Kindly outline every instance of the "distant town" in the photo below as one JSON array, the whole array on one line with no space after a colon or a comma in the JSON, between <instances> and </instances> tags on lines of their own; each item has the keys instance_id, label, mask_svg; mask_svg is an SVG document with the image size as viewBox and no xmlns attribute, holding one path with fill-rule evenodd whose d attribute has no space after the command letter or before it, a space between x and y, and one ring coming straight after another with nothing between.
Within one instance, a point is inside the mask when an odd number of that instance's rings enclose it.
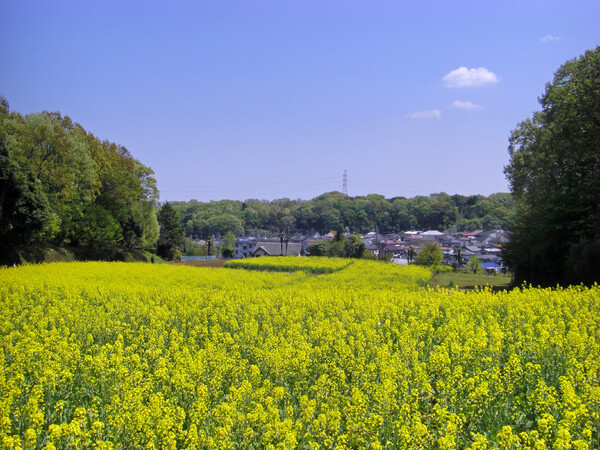
<instances>
[{"instance_id":1,"label":"distant town","mask_svg":"<svg viewBox=\"0 0 600 450\"><path fill-rule=\"evenodd\" d=\"M409 231L394 233L378 233L374 231L360 235L367 252L376 258L388 260L396 264L409 264L418 255L425 244L436 243L443 252L443 264L458 268L464 267L474 257L478 258L483 269L488 273L506 272L501 253L502 246L509 241L509 233L503 230L478 230L466 232L442 232L435 230L429 231ZM335 232L321 234L317 232L311 235L295 235L285 239L276 235L253 236L235 239L233 259L276 256L302 256L310 254L307 247L320 241L334 240ZM206 256L182 256L182 260L204 259ZM221 245L221 241L215 238L214 245ZM205 245L206 241L200 240L197 245ZM351 234L346 229L346 237Z\"/></svg>"}]
</instances>

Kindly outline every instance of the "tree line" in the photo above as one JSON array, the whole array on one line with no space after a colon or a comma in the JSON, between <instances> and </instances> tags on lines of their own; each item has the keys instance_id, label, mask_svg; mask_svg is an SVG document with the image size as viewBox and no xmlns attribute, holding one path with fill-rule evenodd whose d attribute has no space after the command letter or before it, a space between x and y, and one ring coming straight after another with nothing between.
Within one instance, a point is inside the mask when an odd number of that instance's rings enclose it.
<instances>
[{"instance_id":1,"label":"tree line","mask_svg":"<svg viewBox=\"0 0 600 450\"><path fill-rule=\"evenodd\" d=\"M382 232L417 229L422 230L442 230L471 231L477 229L505 229L509 227L515 211L515 204L510 193L499 193L488 196L478 195L465 196L442 193L409 198L399 197L388 199L379 194L351 197L339 192L329 192L310 200L293 200L286 198L269 201L253 199L242 201L227 200L204 202L193 200L186 202L171 202L178 214L186 235L206 239L212 236L232 232L237 235L259 231L292 234L296 233L325 232L347 228L354 233L363 233L377 229Z\"/></svg>"},{"instance_id":2,"label":"tree line","mask_svg":"<svg viewBox=\"0 0 600 450\"><path fill-rule=\"evenodd\" d=\"M154 248L159 236L159 226L155 209L158 192L152 170L133 157L125 147L96 137L68 117L56 112L46 112L24 115L11 111L6 98L0 97L0 264L10 264L21 261L26 256L36 260L32 253L54 246L61 247L68 245L80 259L124 259L127 252Z\"/></svg>"}]
</instances>

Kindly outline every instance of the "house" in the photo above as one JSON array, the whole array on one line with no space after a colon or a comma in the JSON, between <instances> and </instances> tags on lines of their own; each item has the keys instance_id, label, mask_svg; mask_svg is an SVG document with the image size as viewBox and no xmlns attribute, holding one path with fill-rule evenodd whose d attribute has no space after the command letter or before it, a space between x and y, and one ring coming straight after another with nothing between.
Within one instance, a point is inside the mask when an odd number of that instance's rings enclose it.
<instances>
[{"instance_id":1,"label":"house","mask_svg":"<svg viewBox=\"0 0 600 450\"><path fill-rule=\"evenodd\" d=\"M255 248L250 256L254 257L269 256L300 256L302 252L302 243L292 243L290 242L281 244L281 242L258 242Z\"/></svg>"},{"instance_id":2,"label":"house","mask_svg":"<svg viewBox=\"0 0 600 450\"><path fill-rule=\"evenodd\" d=\"M481 252L481 255L493 255L500 256L502 251L500 248L494 247L489 247L487 248L483 248Z\"/></svg>"},{"instance_id":3,"label":"house","mask_svg":"<svg viewBox=\"0 0 600 450\"><path fill-rule=\"evenodd\" d=\"M485 262L494 262L499 264L502 263L502 259L501 255L489 254L483 254L479 256L480 261Z\"/></svg>"},{"instance_id":4,"label":"house","mask_svg":"<svg viewBox=\"0 0 600 450\"><path fill-rule=\"evenodd\" d=\"M441 240L447 236L443 233L436 230L430 230L424 232L420 234L421 239L426 241L430 241L433 242Z\"/></svg>"},{"instance_id":5,"label":"house","mask_svg":"<svg viewBox=\"0 0 600 450\"><path fill-rule=\"evenodd\" d=\"M465 232L461 233L463 236L468 237L474 239L481 233L483 233L484 230L475 230L471 232Z\"/></svg>"},{"instance_id":6,"label":"house","mask_svg":"<svg viewBox=\"0 0 600 450\"><path fill-rule=\"evenodd\" d=\"M482 248L474 243L471 243L465 247L468 251L472 252L475 256L480 257L482 252Z\"/></svg>"},{"instance_id":7,"label":"house","mask_svg":"<svg viewBox=\"0 0 600 450\"><path fill-rule=\"evenodd\" d=\"M485 231L480 233L476 236L476 240L484 244L489 245L493 245L507 243L509 240L506 232L502 230L496 230L492 231Z\"/></svg>"},{"instance_id":8,"label":"house","mask_svg":"<svg viewBox=\"0 0 600 450\"><path fill-rule=\"evenodd\" d=\"M379 253L379 247L375 244L365 244L365 250L370 252L374 254L374 255L378 255Z\"/></svg>"},{"instance_id":9,"label":"house","mask_svg":"<svg viewBox=\"0 0 600 450\"><path fill-rule=\"evenodd\" d=\"M452 236L449 236L441 241L442 246L447 247L454 247L461 246L462 242L456 238Z\"/></svg>"},{"instance_id":10,"label":"house","mask_svg":"<svg viewBox=\"0 0 600 450\"><path fill-rule=\"evenodd\" d=\"M482 266L485 271L489 274L495 273L499 273L501 270L501 266L498 264L494 262L482 262Z\"/></svg>"},{"instance_id":11,"label":"house","mask_svg":"<svg viewBox=\"0 0 600 450\"><path fill-rule=\"evenodd\" d=\"M444 255L443 260L443 264L454 266L459 268L468 263L470 257L474 255L474 253L464 248L452 248L448 247L443 250ZM459 254L460 256L460 262L459 259Z\"/></svg>"},{"instance_id":12,"label":"house","mask_svg":"<svg viewBox=\"0 0 600 450\"><path fill-rule=\"evenodd\" d=\"M406 244L392 241L384 241L380 246L384 254L389 253L395 258L399 258L406 256L407 250Z\"/></svg>"},{"instance_id":13,"label":"house","mask_svg":"<svg viewBox=\"0 0 600 450\"><path fill-rule=\"evenodd\" d=\"M256 238L249 238L247 239L239 239L234 242L234 258L238 259L243 258L249 257L255 249L256 245Z\"/></svg>"}]
</instances>

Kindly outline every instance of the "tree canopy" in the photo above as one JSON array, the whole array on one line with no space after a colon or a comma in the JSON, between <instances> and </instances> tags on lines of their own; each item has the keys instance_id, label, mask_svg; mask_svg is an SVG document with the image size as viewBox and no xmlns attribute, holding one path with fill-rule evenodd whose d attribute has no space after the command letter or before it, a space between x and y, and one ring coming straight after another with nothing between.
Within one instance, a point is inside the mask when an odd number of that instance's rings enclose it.
<instances>
[{"instance_id":1,"label":"tree canopy","mask_svg":"<svg viewBox=\"0 0 600 450\"><path fill-rule=\"evenodd\" d=\"M56 112L22 115L11 111L6 100L3 96L0 100L0 264L19 262L22 253L32 246L61 245L66 243L79 250L82 256L95 259L116 259L120 253L136 248L153 248L158 236L158 225L154 208L158 193L152 170L135 159L125 147L106 141L102 141L66 116Z\"/></svg>"},{"instance_id":2,"label":"tree canopy","mask_svg":"<svg viewBox=\"0 0 600 450\"><path fill-rule=\"evenodd\" d=\"M205 239L213 235L223 235L230 230L239 236L244 230L263 230L276 233L283 232L290 234L294 233L325 232L347 228L355 234L378 229L382 232L416 229L428 229L466 231L478 229L499 229L508 227L514 213L514 203L509 193L499 193L488 196L476 195L467 196L442 193L410 198L398 197L387 199L383 195L372 194L365 196L351 197L339 192L329 192L310 200L277 199L270 202L253 199L242 201L227 200L204 202L193 200L186 202L172 202L173 207L177 210L186 235Z\"/></svg>"},{"instance_id":3,"label":"tree canopy","mask_svg":"<svg viewBox=\"0 0 600 450\"><path fill-rule=\"evenodd\" d=\"M600 46L578 58L568 61L556 71L553 82L546 85L545 92L539 101L543 109L518 125L511 135L509 149L510 161L505 170L514 197L518 203L510 244L506 246L504 253L505 262L512 268L517 283L528 282L536 285L553 286L557 284L592 283L600 279Z\"/></svg>"},{"instance_id":4,"label":"tree canopy","mask_svg":"<svg viewBox=\"0 0 600 450\"><path fill-rule=\"evenodd\" d=\"M170 260L178 258L180 254L180 248L184 242L184 231L179 222L176 212L170 203L166 202L159 210L157 216L160 229L159 237L157 247L157 254L162 257Z\"/></svg>"}]
</instances>

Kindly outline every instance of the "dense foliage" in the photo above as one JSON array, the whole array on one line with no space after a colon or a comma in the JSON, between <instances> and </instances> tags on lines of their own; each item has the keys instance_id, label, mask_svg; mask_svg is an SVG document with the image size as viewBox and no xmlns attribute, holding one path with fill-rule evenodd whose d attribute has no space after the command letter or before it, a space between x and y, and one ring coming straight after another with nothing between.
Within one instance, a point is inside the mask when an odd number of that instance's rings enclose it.
<instances>
[{"instance_id":1,"label":"dense foliage","mask_svg":"<svg viewBox=\"0 0 600 450\"><path fill-rule=\"evenodd\" d=\"M437 266L442 264L443 256L444 256L442 251L438 244L434 242L430 242L425 244L420 252L417 256L415 262L420 265L431 266Z\"/></svg>"},{"instance_id":2,"label":"dense foliage","mask_svg":"<svg viewBox=\"0 0 600 450\"><path fill-rule=\"evenodd\" d=\"M330 192L307 201L301 200L279 199L271 202L255 200L237 201L230 200L214 201L205 203L194 200L187 202L173 202L187 235L205 238L230 231L239 236L244 230L262 230L291 233L326 232L348 228L354 233L373 231L376 227L382 232L416 229L463 230L507 228L513 215L513 202L510 194L494 194L488 197L477 195L470 196L439 194L410 198L398 197L389 199L377 194L355 197L350 197L339 192Z\"/></svg>"},{"instance_id":3,"label":"dense foliage","mask_svg":"<svg viewBox=\"0 0 600 450\"><path fill-rule=\"evenodd\" d=\"M92 263L53 264L0 269L0 447L9 448L530 448L581 449L600 448L600 288L528 289L505 292L420 289L432 276L425 268L346 259L331 274L254 272L229 269L203 269L148 264ZM325 268L336 261L285 257L259 259L284 266L304 263Z\"/></svg>"},{"instance_id":4,"label":"dense foliage","mask_svg":"<svg viewBox=\"0 0 600 450\"><path fill-rule=\"evenodd\" d=\"M565 285L583 282L589 284L600 281L600 46L577 59L569 61L560 67L540 100L542 110L534 114L532 118L520 123L511 136L509 149L511 160L505 170L514 196L519 205L510 244L505 249L505 261L512 268L517 282L527 281L536 284L552 286L558 283Z\"/></svg>"},{"instance_id":5,"label":"dense foliage","mask_svg":"<svg viewBox=\"0 0 600 450\"><path fill-rule=\"evenodd\" d=\"M313 256L323 256L343 258L364 258L366 247L360 236L355 234L347 237L343 234L342 230L338 230L334 240L321 240L317 242L309 244L306 248L306 254Z\"/></svg>"},{"instance_id":6,"label":"dense foliage","mask_svg":"<svg viewBox=\"0 0 600 450\"><path fill-rule=\"evenodd\" d=\"M135 248L152 248L157 240L159 229L154 208L158 194L152 170L140 163L123 147L107 141L101 141L67 116L46 112L24 116L10 111L7 100L0 97L0 264L19 262L22 252L33 246L69 244L80 249L81 256L93 258L116 258L120 252Z\"/></svg>"},{"instance_id":7,"label":"dense foliage","mask_svg":"<svg viewBox=\"0 0 600 450\"><path fill-rule=\"evenodd\" d=\"M159 239L157 245L157 254L165 259L172 260L178 258L180 255L180 248L184 243L184 231L180 224L176 213L172 206L167 202L158 210L157 217L160 228Z\"/></svg>"}]
</instances>

